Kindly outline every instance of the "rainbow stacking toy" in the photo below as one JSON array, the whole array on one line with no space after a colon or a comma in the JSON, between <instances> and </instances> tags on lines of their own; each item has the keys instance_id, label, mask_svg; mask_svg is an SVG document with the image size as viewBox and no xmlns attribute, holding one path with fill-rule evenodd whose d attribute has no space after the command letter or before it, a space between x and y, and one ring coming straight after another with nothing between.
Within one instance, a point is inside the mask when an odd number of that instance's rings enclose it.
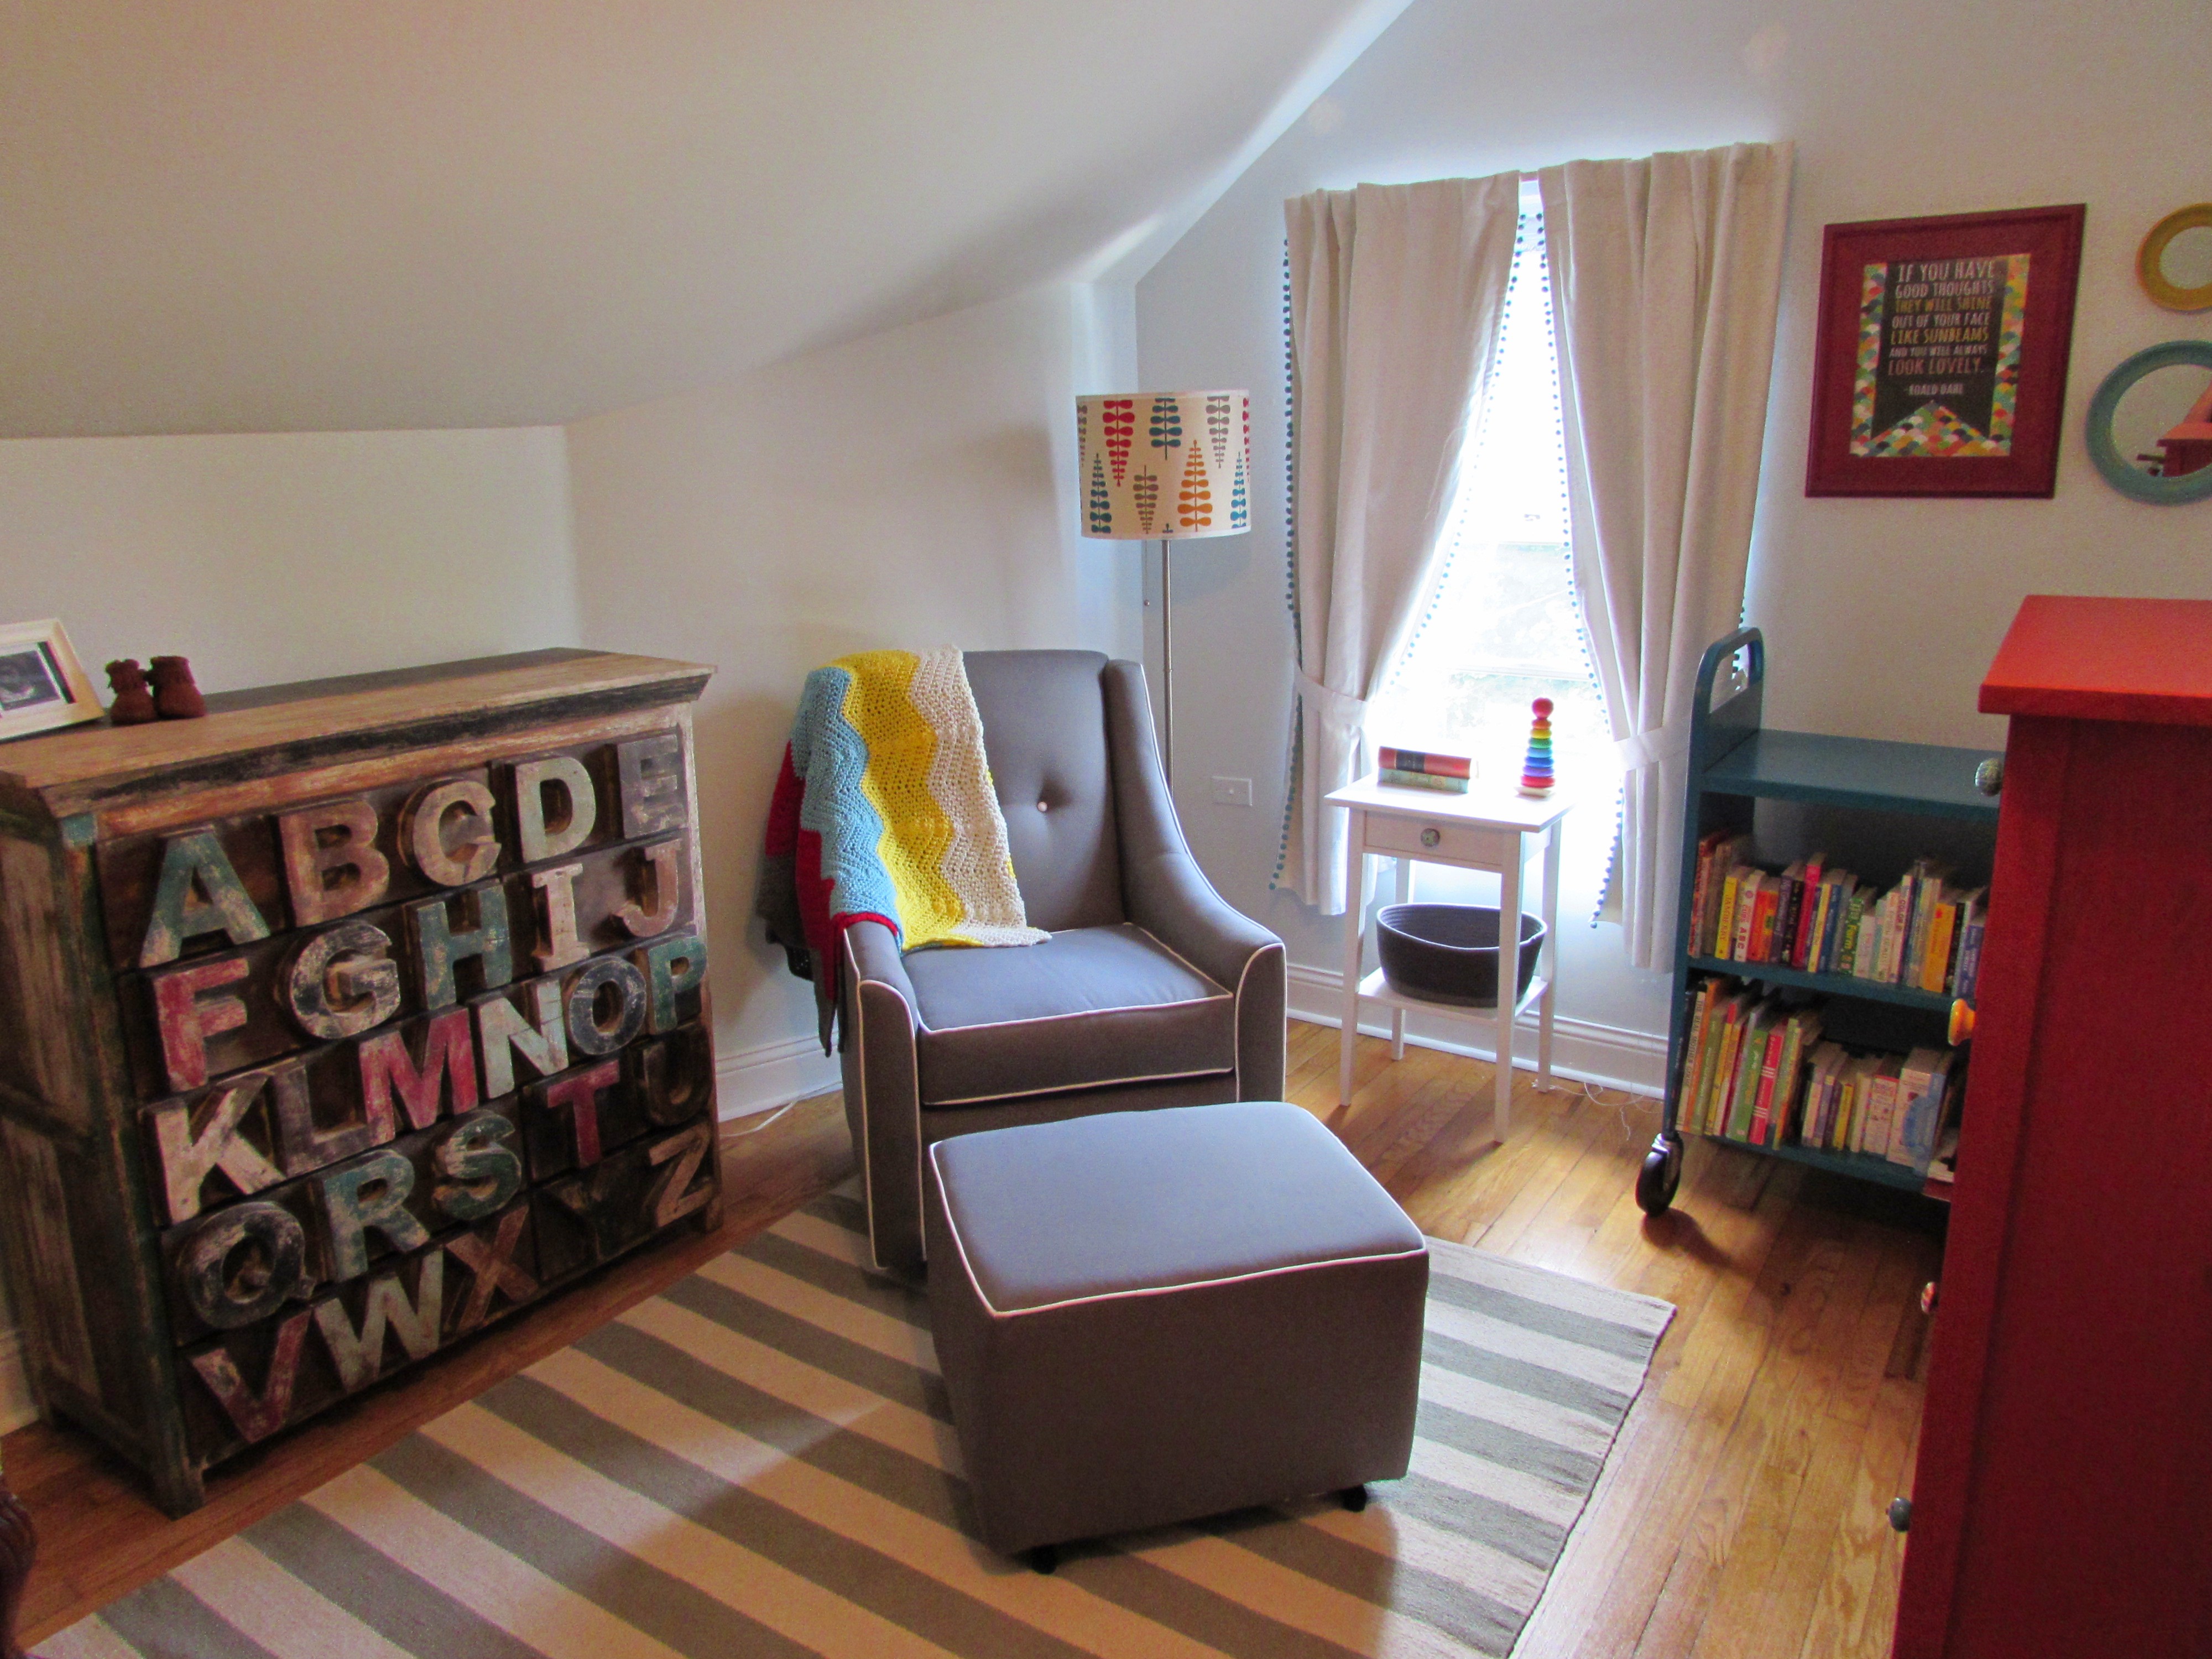
<instances>
[{"instance_id":1,"label":"rainbow stacking toy","mask_svg":"<svg viewBox=\"0 0 2212 1659\"><path fill-rule=\"evenodd\" d=\"M1532 702L1533 718L1529 738L1518 787L1521 795L1540 798L1549 796L1555 786L1550 717L1554 706L1551 699L1540 697Z\"/></svg>"}]
</instances>

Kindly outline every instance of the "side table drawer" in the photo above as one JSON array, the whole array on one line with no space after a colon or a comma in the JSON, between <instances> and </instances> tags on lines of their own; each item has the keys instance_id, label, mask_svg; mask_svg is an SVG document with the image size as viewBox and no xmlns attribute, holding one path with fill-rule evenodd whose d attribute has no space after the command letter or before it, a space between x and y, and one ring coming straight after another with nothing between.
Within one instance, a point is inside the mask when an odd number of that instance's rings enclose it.
<instances>
[{"instance_id":1,"label":"side table drawer","mask_svg":"<svg viewBox=\"0 0 2212 1659\"><path fill-rule=\"evenodd\" d=\"M1445 820L1380 814L1370 811L1365 816L1364 851L1388 856L1402 856L1500 870L1514 854L1520 836Z\"/></svg>"}]
</instances>

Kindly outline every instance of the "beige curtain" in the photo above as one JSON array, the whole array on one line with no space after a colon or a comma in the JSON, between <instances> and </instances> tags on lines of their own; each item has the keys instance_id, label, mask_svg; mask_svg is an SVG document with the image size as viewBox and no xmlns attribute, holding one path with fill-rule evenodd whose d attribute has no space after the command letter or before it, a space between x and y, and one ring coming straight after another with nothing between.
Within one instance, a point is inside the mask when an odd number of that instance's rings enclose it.
<instances>
[{"instance_id":1,"label":"beige curtain","mask_svg":"<svg viewBox=\"0 0 2212 1659\"><path fill-rule=\"evenodd\" d=\"M1283 877L1304 901L1330 915L1343 910L1345 815L1322 799L1358 775L1364 714L1409 635L1455 488L1462 448L1497 348L1518 220L1518 174L1315 192L1285 203L1290 259L1294 424L1293 522L1298 663L1294 769Z\"/></svg>"},{"instance_id":2,"label":"beige curtain","mask_svg":"<svg viewBox=\"0 0 2212 1659\"><path fill-rule=\"evenodd\" d=\"M1618 876L1628 954L1636 967L1662 967L1671 960L1675 930L1690 706L1701 653L1740 621L1767 404L1792 154L1787 143L1656 155L1642 161L1572 163L1540 173L1569 468L1574 572L1601 692L1626 769Z\"/></svg>"}]
</instances>

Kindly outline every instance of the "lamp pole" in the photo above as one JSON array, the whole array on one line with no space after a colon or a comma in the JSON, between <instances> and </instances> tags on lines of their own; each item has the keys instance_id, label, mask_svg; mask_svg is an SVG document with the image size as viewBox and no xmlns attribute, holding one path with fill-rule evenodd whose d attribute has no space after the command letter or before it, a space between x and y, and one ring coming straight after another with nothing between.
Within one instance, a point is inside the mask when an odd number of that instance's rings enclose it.
<instances>
[{"instance_id":1,"label":"lamp pole","mask_svg":"<svg viewBox=\"0 0 2212 1659\"><path fill-rule=\"evenodd\" d=\"M1172 796L1174 766L1172 662L1171 538L1161 538L1162 557L1163 720L1163 770Z\"/></svg>"},{"instance_id":2,"label":"lamp pole","mask_svg":"<svg viewBox=\"0 0 2212 1659\"><path fill-rule=\"evenodd\" d=\"M1159 720L1161 769L1168 784L1174 783L1171 542L1180 539L1243 533L1249 530L1249 395L1242 390L1158 393L1086 394L1078 397L1078 488L1084 537L1119 541L1159 539L1162 546L1161 613L1163 696Z\"/></svg>"}]
</instances>

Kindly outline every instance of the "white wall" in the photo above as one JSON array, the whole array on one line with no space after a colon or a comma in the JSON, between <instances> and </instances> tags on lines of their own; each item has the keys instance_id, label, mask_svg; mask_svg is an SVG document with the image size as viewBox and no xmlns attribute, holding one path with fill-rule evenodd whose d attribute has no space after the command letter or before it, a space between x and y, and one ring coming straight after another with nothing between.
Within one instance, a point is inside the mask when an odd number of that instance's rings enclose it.
<instances>
[{"instance_id":1,"label":"white wall","mask_svg":"<svg viewBox=\"0 0 2212 1659\"><path fill-rule=\"evenodd\" d=\"M203 689L216 690L578 642L575 581L562 434L557 427L465 431L0 441L0 621L58 617L104 697L104 662L118 655L188 654ZM12 1321L0 1291L0 1431L16 1426L30 1415Z\"/></svg>"},{"instance_id":2,"label":"white wall","mask_svg":"<svg viewBox=\"0 0 2212 1659\"><path fill-rule=\"evenodd\" d=\"M1846 733L1996 747L2002 722L1974 714L1975 688L2021 597L2032 590L2212 597L2212 507L2154 508L2126 501L2094 475L2080 442L2081 416L2101 376L2132 350L2168 337L2212 335L2212 319L2158 312L2134 285L2132 252L2157 217L2206 193L2201 147L2175 141L2196 124L2212 63L2212 35L2191 0L2129 0L2089 8L2065 0L1976 0L1892 15L1813 0L1689 0L1658 8L1616 0L1418 0L1138 286L1139 342L1144 386L1249 386L1255 391L1255 533L1192 545L1176 556L1179 803L1202 860L1231 900L1285 935L1294 964L1334 968L1340 926L1267 887L1276 859L1290 700L1290 637L1284 599L1281 262L1284 198L1315 188L1461 175L1745 140L1795 138L1799 155L1748 611L1769 638L1769 722ZM1806 500L1802 489L1820 228L1830 222L2087 201L2087 234L2057 499L1976 502ZM1617 1032L1624 1075L1656 1076L1649 1034L1664 1031L1666 979L1626 968L1617 927L1565 927L1561 1008L1590 1037ZM1210 774L1255 776L1261 806L1250 811L1208 804ZM1605 813L1585 811L1575 833L1603 838Z\"/></svg>"},{"instance_id":3,"label":"white wall","mask_svg":"<svg viewBox=\"0 0 2212 1659\"><path fill-rule=\"evenodd\" d=\"M814 1044L808 993L763 944L750 911L769 792L804 672L841 653L882 646L1084 647L1135 656L1141 650L1137 547L1081 541L1073 491L1075 396L1134 384L1133 301L1127 289L1063 283L797 359L733 383L559 428L431 432L0 441L0 619L60 615L95 678L110 656L184 651L209 690L572 642L696 659L717 667L697 715L725 1112L772 1103L835 1080ZM28 1417L12 1328L0 1304L0 1430Z\"/></svg>"},{"instance_id":4,"label":"white wall","mask_svg":"<svg viewBox=\"0 0 2212 1659\"><path fill-rule=\"evenodd\" d=\"M726 1113L785 1100L835 1078L815 1043L810 993L767 945L750 912L769 799L804 674L836 656L866 648L1081 647L1133 656L1139 647L1137 547L1081 541L1073 489L1075 395L1131 383L1133 331L1128 290L1062 283L761 369L739 381L578 422L568 428L584 637L593 646L688 658L716 666L696 714L713 982Z\"/></svg>"},{"instance_id":5,"label":"white wall","mask_svg":"<svg viewBox=\"0 0 2212 1659\"><path fill-rule=\"evenodd\" d=\"M577 642L574 568L561 428L0 441L0 619L58 617L104 696L103 663L118 655L188 654L204 690L229 689Z\"/></svg>"}]
</instances>

